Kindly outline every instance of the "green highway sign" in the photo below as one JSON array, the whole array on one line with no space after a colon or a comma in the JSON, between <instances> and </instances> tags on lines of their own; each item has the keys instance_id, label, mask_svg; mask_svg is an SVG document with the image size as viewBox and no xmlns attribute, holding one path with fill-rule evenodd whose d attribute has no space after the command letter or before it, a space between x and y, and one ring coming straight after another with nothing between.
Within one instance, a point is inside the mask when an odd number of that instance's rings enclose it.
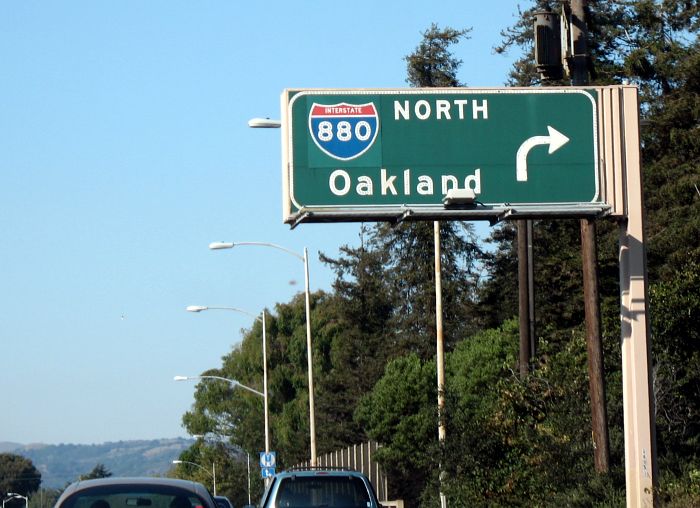
<instances>
[{"instance_id":1,"label":"green highway sign","mask_svg":"<svg viewBox=\"0 0 700 508\"><path fill-rule=\"evenodd\" d=\"M600 213L606 206L599 193L597 93L595 89L561 88L524 88L480 89L451 88L447 89L359 90L285 90L282 97L284 162L284 221L381 220L400 216L421 217L490 218L505 215L539 215L545 214L582 215ZM453 195L465 199L445 199Z\"/></svg>"}]
</instances>

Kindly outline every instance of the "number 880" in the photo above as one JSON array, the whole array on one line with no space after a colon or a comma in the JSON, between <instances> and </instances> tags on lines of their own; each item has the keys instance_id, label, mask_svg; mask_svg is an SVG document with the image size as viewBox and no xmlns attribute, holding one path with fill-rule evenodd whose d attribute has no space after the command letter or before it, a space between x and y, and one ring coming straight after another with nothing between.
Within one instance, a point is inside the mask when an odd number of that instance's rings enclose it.
<instances>
[{"instance_id":1,"label":"number 880","mask_svg":"<svg viewBox=\"0 0 700 508\"><path fill-rule=\"evenodd\" d=\"M360 141L366 141L372 136L372 129L370 125L367 121L361 120L355 124L354 130L351 123L347 121L341 121L337 123L335 133L333 129L333 123L329 121L321 121L318 126L318 130L317 135L319 140L323 142L327 142L331 141L335 138L342 142L352 141L353 137L353 133L356 139Z\"/></svg>"}]
</instances>

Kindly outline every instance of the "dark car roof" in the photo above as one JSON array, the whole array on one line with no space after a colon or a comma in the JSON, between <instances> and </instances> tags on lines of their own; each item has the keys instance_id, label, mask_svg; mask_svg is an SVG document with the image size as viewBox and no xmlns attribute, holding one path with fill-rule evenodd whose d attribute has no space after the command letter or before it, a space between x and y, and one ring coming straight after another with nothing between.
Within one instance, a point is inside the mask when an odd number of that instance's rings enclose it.
<instances>
[{"instance_id":1,"label":"dark car roof","mask_svg":"<svg viewBox=\"0 0 700 508\"><path fill-rule=\"evenodd\" d=\"M56 506L58 507L64 499L75 494L88 489L96 487L103 487L124 485L145 486L160 486L183 489L205 499L211 499L211 496L206 488L200 483L188 480L158 477L109 477L99 479L81 480L70 484L64 491L57 501ZM213 504L211 508L216 508Z\"/></svg>"}]
</instances>

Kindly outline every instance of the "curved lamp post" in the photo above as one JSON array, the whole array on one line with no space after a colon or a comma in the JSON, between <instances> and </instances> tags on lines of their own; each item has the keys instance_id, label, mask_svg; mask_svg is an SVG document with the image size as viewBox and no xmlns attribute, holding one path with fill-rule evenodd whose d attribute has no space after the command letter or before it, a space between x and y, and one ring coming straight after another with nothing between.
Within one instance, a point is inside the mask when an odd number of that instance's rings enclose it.
<instances>
[{"instance_id":1,"label":"curved lamp post","mask_svg":"<svg viewBox=\"0 0 700 508\"><path fill-rule=\"evenodd\" d=\"M310 442L310 458L311 466L316 466L316 444L314 390L313 385L313 365L311 335L310 310L309 275L308 258L308 252L305 246L303 256L289 249L273 243L261 242L214 242L209 244L210 250L216 250L231 249L236 246L260 246L274 248L290 254L300 260L304 263L305 282L305 301L307 348L307 360L309 400L309 420Z\"/></svg>"},{"instance_id":2,"label":"curved lamp post","mask_svg":"<svg viewBox=\"0 0 700 508\"><path fill-rule=\"evenodd\" d=\"M267 400L266 393L261 392L243 384L236 380L213 375L191 376L184 376L178 375L173 377L175 381L195 380L214 379L227 382L232 385L232 388L239 387L257 395L263 397L265 403ZM267 410L265 410L265 440L266 452L269 452L269 434L267 414Z\"/></svg>"},{"instance_id":3,"label":"curved lamp post","mask_svg":"<svg viewBox=\"0 0 700 508\"><path fill-rule=\"evenodd\" d=\"M211 472L207 469L199 464L193 462L180 460L173 460L172 463L175 464L187 464L198 467L204 471L212 477L213 481L213 493L215 497L217 495L216 486L216 473L215 462L212 462L212 470Z\"/></svg>"},{"instance_id":4,"label":"curved lamp post","mask_svg":"<svg viewBox=\"0 0 700 508\"><path fill-rule=\"evenodd\" d=\"M249 316L261 322L262 326L262 343L263 365L263 387L264 409L265 431L265 452L268 453L270 451L269 432L268 388L267 364L266 343L266 322L265 318L266 314L264 310L261 313L261 317L247 311L235 307L223 306L219 307L209 306L201 306L191 305L186 307L186 311L197 313L208 310L224 310L238 312ZM248 388L241 385L236 380L236 384L244 388Z\"/></svg>"},{"instance_id":5,"label":"curved lamp post","mask_svg":"<svg viewBox=\"0 0 700 508\"><path fill-rule=\"evenodd\" d=\"M208 379L215 379L225 381L229 383L235 387L239 387L251 392L264 398L264 393L261 392L245 385L236 380L226 378L219 376L208 375L196 376L184 376L178 375L173 377L175 381L193 380Z\"/></svg>"}]
</instances>

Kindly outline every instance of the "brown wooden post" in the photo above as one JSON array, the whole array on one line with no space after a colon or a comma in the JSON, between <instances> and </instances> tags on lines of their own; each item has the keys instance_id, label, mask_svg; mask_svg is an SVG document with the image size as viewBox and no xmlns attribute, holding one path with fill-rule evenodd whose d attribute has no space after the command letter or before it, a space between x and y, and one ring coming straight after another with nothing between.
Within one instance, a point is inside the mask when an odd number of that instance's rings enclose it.
<instances>
[{"instance_id":1,"label":"brown wooden post","mask_svg":"<svg viewBox=\"0 0 700 508\"><path fill-rule=\"evenodd\" d=\"M519 356L519 372L521 378L525 378L529 373L530 355L530 348L529 297L528 270L528 228L525 220L517 220L517 231L518 273L519 303L519 328L520 336L519 347L520 351Z\"/></svg>"},{"instance_id":2,"label":"brown wooden post","mask_svg":"<svg viewBox=\"0 0 700 508\"><path fill-rule=\"evenodd\" d=\"M581 229L584 299L590 397L592 421L592 429L594 452L594 463L596 471L600 473L605 473L609 471L609 439L607 422L606 395L604 376L603 347L602 349L597 267L596 224L594 219L581 219Z\"/></svg>"},{"instance_id":3,"label":"brown wooden post","mask_svg":"<svg viewBox=\"0 0 700 508\"><path fill-rule=\"evenodd\" d=\"M588 355L589 388L591 408L595 470L601 474L609 471L609 441L605 392L603 352L601 340L600 311L598 287L597 265L596 228L595 219L580 219L582 250L582 260L587 351ZM571 0L571 37L573 42L571 63L572 85L579 86L588 84L587 26L585 16L585 0Z\"/></svg>"},{"instance_id":4,"label":"brown wooden post","mask_svg":"<svg viewBox=\"0 0 700 508\"><path fill-rule=\"evenodd\" d=\"M530 360L533 361L537 350L535 324L535 293L534 270L533 220L529 219L526 221L527 229L527 248L528 280L528 313L529 327L530 351Z\"/></svg>"}]
</instances>

